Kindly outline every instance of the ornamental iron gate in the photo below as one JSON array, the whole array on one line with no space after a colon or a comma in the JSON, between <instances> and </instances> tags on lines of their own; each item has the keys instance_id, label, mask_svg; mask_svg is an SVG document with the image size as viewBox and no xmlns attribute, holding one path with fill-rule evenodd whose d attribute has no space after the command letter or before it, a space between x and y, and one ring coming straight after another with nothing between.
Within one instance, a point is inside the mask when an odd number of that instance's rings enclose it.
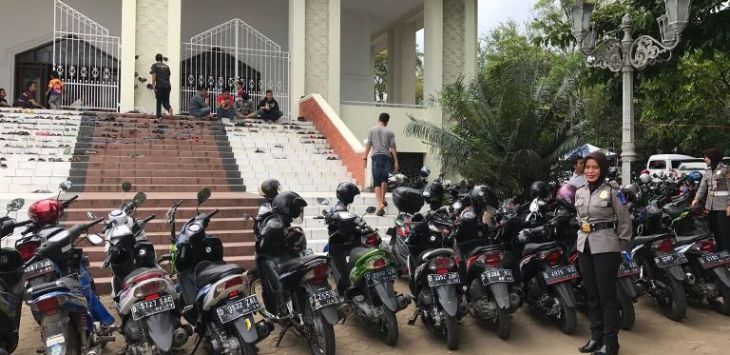
<instances>
[{"instance_id":1,"label":"ornamental iron gate","mask_svg":"<svg viewBox=\"0 0 730 355\"><path fill-rule=\"evenodd\" d=\"M54 0L53 69L64 83L61 105L64 108L117 111L119 107L119 79L120 71L119 60L121 51L120 38L109 34L109 30L73 8L59 0Z\"/></svg>"},{"instance_id":2,"label":"ornamental iron gate","mask_svg":"<svg viewBox=\"0 0 730 355\"><path fill-rule=\"evenodd\" d=\"M264 97L266 89L271 89L283 113L282 119L289 119L290 63L288 52L282 51L280 46L241 20L234 19L192 37L189 43L184 43L181 67L181 112L189 112L190 100L197 92L198 86L203 85L208 87L212 113L216 111L215 100L224 87L229 87L234 95L234 82L241 80L245 90L256 103Z\"/></svg>"}]
</instances>

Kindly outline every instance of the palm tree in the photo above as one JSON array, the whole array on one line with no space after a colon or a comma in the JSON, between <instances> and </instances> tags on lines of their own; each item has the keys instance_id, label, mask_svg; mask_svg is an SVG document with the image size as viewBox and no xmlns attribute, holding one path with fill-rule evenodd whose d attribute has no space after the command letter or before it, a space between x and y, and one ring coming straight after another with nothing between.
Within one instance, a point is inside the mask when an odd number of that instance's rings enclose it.
<instances>
[{"instance_id":1,"label":"palm tree","mask_svg":"<svg viewBox=\"0 0 730 355\"><path fill-rule=\"evenodd\" d=\"M551 166L560 154L575 146L578 124L583 118L583 102L577 93L576 74L555 74L547 57L526 54L519 56L501 56L501 60L486 63L473 82L465 84L462 79L444 88L437 99L444 111L444 126L412 118L406 128L406 134L420 138L440 157L444 171L457 172L465 178L489 184L502 196L512 196L537 179L546 179Z\"/></svg>"}]
</instances>

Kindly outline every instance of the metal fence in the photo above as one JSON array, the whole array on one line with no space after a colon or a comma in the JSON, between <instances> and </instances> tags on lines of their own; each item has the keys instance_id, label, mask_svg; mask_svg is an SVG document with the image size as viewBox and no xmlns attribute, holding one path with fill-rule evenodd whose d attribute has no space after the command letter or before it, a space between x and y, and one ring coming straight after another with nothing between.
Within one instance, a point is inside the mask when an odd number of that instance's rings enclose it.
<instances>
[{"instance_id":1,"label":"metal fence","mask_svg":"<svg viewBox=\"0 0 730 355\"><path fill-rule=\"evenodd\" d=\"M195 36L189 42L182 45L183 53L181 67L181 111L189 112L191 98L197 93L198 86L203 85L208 87L212 112L216 112L215 101L224 87L229 87L232 94L236 94L233 87L236 81L241 81L244 89L256 103L261 100L268 89L272 90L285 119L289 119L290 61L288 52L282 51L281 47L239 19L234 19Z\"/></svg>"},{"instance_id":2,"label":"metal fence","mask_svg":"<svg viewBox=\"0 0 730 355\"><path fill-rule=\"evenodd\" d=\"M119 79L120 71L119 60L121 51L120 38L109 34L109 30L61 1L55 0L54 5L54 21L53 66L64 84L60 105L64 108L117 111L119 107Z\"/></svg>"}]
</instances>

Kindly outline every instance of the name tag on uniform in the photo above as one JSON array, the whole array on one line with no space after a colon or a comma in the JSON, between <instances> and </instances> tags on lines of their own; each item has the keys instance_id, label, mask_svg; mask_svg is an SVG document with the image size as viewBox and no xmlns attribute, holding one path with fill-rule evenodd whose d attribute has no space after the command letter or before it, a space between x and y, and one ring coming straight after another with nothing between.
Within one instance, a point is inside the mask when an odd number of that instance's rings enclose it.
<instances>
[{"instance_id":1,"label":"name tag on uniform","mask_svg":"<svg viewBox=\"0 0 730 355\"><path fill-rule=\"evenodd\" d=\"M600 198L604 200L608 199L609 195L608 191L603 190L599 195Z\"/></svg>"}]
</instances>

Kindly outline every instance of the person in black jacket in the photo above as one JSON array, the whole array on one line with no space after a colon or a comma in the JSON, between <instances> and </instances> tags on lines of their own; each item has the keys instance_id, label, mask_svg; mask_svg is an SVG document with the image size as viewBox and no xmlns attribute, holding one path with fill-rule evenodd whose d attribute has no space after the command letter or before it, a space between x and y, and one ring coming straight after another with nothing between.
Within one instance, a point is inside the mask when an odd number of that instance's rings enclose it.
<instances>
[{"instance_id":1,"label":"person in black jacket","mask_svg":"<svg viewBox=\"0 0 730 355\"><path fill-rule=\"evenodd\" d=\"M155 92L156 102L156 117L161 118L161 106L165 108L169 116L173 116L173 111L170 102L171 83L170 82L171 72L169 66L163 62L164 58L162 54L157 54L155 58L157 62L151 66L150 74L152 75L152 87Z\"/></svg>"}]
</instances>

